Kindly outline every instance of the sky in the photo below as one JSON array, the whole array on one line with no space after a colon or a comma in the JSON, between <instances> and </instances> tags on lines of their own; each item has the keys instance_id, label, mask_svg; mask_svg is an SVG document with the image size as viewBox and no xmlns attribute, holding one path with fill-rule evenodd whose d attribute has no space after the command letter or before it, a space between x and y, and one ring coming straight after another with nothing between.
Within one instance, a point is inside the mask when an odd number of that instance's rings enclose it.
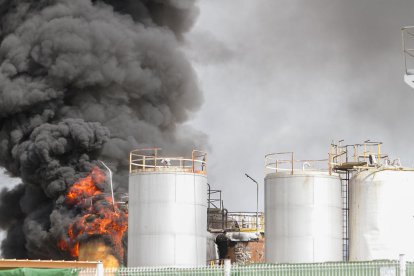
<instances>
[{"instance_id":1,"label":"sky","mask_svg":"<svg viewBox=\"0 0 414 276\"><path fill-rule=\"evenodd\" d=\"M264 154L273 152L294 151L298 159L326 159L330 141L344 139L348 143L358 143L368 139L384 142L384 151L395 157L401 157L402 165L414 166L413 128L414 108L414 90L403 83L403 64L400 27L414 24L414 1L408 0L205 0L198 0L200 14L194 26L183 38L183 49L197 73L199 85L204 95L204 104L187 124L205 133L209 138L209 144L203 149L208 151L208 180L213 189L222 189L225 207L230 211L256 211L256 185L243 174L247 173L259 182L259 209L263 211ZM3 175L0 179L2 183L16 182Z\"/></svg>"},{"instance_id":2,"label":"sky","mask_svg":"<svg viewBox=\"0 0 414 276\"><path fill-rule=\"evenodd\" d=\"M213 188L222 190L225 207L231 211L256 211L256 185L243 175L247 173L259 182L259 209L263 211L264 154L273 152L293 151L298 159L326 159L330 142L344 139L347 144L359 143L368 139L384 142L383 151L396 158L400 157L404 166L414 166L413 128L414 106L414 91L403 82L403 57L401 47L401 26L414 25L414 1L406 0L254 0L199 0L200 15L194 27L185 37L185 50L197 72L199 84L204 93L205 103L188 124L206 133L209 137L208 154L208 181Z\"/></svg>"}]
</instances>

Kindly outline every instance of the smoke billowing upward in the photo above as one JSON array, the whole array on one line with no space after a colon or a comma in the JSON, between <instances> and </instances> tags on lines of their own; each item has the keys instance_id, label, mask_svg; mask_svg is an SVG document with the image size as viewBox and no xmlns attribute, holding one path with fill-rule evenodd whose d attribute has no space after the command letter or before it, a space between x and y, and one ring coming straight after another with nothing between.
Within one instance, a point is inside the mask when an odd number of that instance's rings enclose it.
<instances>
[{"instance_id":1,"label":"smoke billowing upward","mask_svg":"<svg viewBox=\"0 0 414 276\"><path fill-rule=\"evenodd\" d=\"M58 249L57 242L79 213L65 203L65 192L79 179L86 176L97 164L97 159L107 161L119 176L115 182L118 189L126 190L125 171L129 150L141 146L161 146L179 151L195 146L193 140L203 144L204 136L191 129L189 137L178 132L191 113L201 106L202 98L193 69L180 49L180 43L183 33L190 29L199 11L193 1L131 0L127 1L53 0L8 0L0 2L0 163L13 175L21 177L23 182L12 191L2 190L0 201L0 210L8 210L0 213L0 226L9 232L2 245L3 256L13 258L71 258L68 254Z\"/></svg>"}]
</instances>

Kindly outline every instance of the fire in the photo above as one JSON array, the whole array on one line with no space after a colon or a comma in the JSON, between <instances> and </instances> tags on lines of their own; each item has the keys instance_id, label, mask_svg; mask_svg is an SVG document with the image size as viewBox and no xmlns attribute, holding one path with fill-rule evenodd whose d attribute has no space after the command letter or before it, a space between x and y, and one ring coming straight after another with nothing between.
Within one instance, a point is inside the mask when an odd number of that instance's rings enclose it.
<instances>
[{"instance_id":1,"label":"fire","mask_svg":"<svg viewBox=\"0 0 414 276\"><path fill-rule=\"evenodd\" d=\"M72 186L66 196L66 203L70 205L74 205L79 203L83 199L84 199L103 193L96 186L95 184L99 184L105 182L105 175L98 167L94 167L91 173L86 178L81 179Z\"/></svg>"},{"instance_id":2,"label":"fire","mask_svg":"<svg viewBox=\"0 0 414 276\"><path fill-rule=\"evenodd\" d=\"M79 180L71 187L66 195L65 203L69 206L80 210L81 215L76 218L74 222L70 224L67 233L67 237L58 241L58 247L62 250L69 252L72 256L76 258L80 257L79 248L79 243L86 241L92 237L102 237L112 245L105 250L101 250L101 253L106 252L114 258L117 257L122 260L124 256L124 249L122 243L122 239L127 229L128 214L113 204L111 197L106 195L99 189L98 185L105 182L106 175L96 166L88 176ZM82 254L82 259L87 259L86 252L92 252L89 250L85 250ZM108 265L112 265L115 263L107 261ZM87 199L90 199L90 204L85 203ZM94 256L90 256L88 260L92 260ZM110 249L114 253L108 253Z\"/></svg>"},{"instance_id":3,"label":"fire","mask_svg":"<svg viewBox=\"0 0 414 276\"><path fill-rule=\"evenodd\" d=\"M104 267L119 267L119 262L116 257L111 254L111 248L102 241L98 240L92 240L86 243L81 243L79 251L79 261L87 261L102 260Z\"/></svg>"}]
</instances>

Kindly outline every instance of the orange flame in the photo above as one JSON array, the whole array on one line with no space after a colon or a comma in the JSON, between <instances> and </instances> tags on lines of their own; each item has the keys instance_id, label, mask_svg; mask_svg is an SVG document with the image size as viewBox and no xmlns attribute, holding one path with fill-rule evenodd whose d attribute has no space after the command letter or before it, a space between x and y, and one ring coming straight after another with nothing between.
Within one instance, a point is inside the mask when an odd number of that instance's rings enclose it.
<instances>
[{"instance_id":1,"label":"orange flame","mask_svg":"<svg viewBox=\"0 0 414 276\"><path fill-rule=\"evenodd\" d=\"M103 242L98 240L92 240L86 243L82 243L79 248L79 261L92 261L101 260L105 268L110 267L119 267L119 262L116 257L111 254L111 248Z\"/></svg>"},{"instance_id":2,"label":"orange flame","mask_svg":"<svg viewBox=\"0 0 414 276\"><path fill-rule=\"evenodd\" d=\"M68 238L59 240L58 243L59 248L68 252L74 257L79 257L79 242L91 236L103 236L107 239L111 240L115 254L122 260L124 253L124 249L122 243L122 238L127 230L127 226L128 214L113 204L111 196L105 196L101 190L96 185L105 182L105 174L96 166L87 177L81 179L72 186L67 193L65 203L70 206L82 207L81 216L76 218L74 222L70 224L67 233ZM92 197L98 198L95 203L91 201L91 205L82 204L85 200Z\"/></svg>"},{"instance_id":3,"label":"orange flame","mask_svg":"<svg viewBox=\"0 0 414 276\"><path fill-rule=\"evenodd\" d=\"M70 187L69 191L66 196L66 203L70 205L74 205L79 203L81 200L103 193L96 186L96 184L104 183L105 179L105 175L98 167L94 167L91 173L86 177L81 179Z\"/></svg>"}]
</instances>

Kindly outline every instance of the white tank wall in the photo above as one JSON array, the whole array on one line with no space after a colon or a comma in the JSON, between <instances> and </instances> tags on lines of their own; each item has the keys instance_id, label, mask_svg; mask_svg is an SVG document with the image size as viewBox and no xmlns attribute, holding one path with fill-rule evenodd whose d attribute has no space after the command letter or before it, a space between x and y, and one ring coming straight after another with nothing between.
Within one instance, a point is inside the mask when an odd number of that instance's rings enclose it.
<instances>
[{"instance_id":1,"label":"white tank wall","mask_svg":"<svg viewBox=\"0 0 414 276\"><path fill-rule=\"evenodd\" d=\"M414 261L414 172L410 171L375 171L373 172L363 171L354 176L350 181L350 219L349 223L350 229L350 261L364 261L384 259L397 259L400 253L405 253L408 260Z\"/></svg>"},{"instance_id":2,"label":"white tank wall","mask_svg":"<svg viewBox=\"0 0 414 276\"><path fill-rule=\"evenodd\" d=\"M128 266L179 266L188 267L206 265L207 209L207 180L206 176L198 174L174 172L147 172L131 174L129 180L129 214L128 237Z\"/></svg>"},{"instance_id":3,"label":"white tank wall","mask_svg":"<svg viewBox=\"0 0 414 276\"><path fill-rule=\"evenodd\" d=\"M275 263L325 262L330 261L342 261L342 206L340 178L336 175L331 175L321 172L295 172L294 176L289 173L269 173L265 178L265 254L266 262Z\"/></svg>"}]
</instances>

